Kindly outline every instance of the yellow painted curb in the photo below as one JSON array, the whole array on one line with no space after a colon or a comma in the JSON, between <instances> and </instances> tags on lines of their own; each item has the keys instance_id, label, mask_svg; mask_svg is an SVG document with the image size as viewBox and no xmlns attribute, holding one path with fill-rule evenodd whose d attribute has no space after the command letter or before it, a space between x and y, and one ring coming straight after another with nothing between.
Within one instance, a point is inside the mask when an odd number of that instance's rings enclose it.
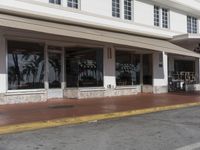
<instances>
[{"instance_id":1,"label":"yellow painted curb","mask_svg":"<svg viewBox=\"0 0 200 150\"><path fill-rule=\"evenodd\" d=\"M162 111L177 109L189 107L198 106L200 105L200 102L195 102L197 103L192 103L182 104L167 106L150 108L137 110L132 110L128 111L111 113L105 114L101 114L93 115L78 117L66 118L53 120L47 121L43 121L30 123L18 124L14 125L2 126L0 128L0 134L7 134L21 132L34 130L48 128L61 126L66 125L80 124L81 123L93 121L98 120L103 120L117 118L131 116L144 114Z\"/></svg>"}]
</instances>

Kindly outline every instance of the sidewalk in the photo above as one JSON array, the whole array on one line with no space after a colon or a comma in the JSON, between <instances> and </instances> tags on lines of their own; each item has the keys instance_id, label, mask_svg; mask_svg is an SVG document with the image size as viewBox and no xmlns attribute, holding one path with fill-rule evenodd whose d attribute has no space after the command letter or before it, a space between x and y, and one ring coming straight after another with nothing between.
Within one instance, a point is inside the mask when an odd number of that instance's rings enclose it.
<instances>
[{"instance_id":1,"label":"sidewalk","mask_svg":"<svg viewBox=\"0 0 200 150\"><path fill-rule=\"evenodd\" d=\"M200 105L200 93L172 93L168 94L141 94L133 96L126 96L105 98L85 99L80 100L74 99L52 99L47 102L39 103L20 104L0 106L0 134L10 133L37 129L49 127L53 127L63 125L80 123L97 120L107 119L147 113L167 110L192 106L196 106Z\"/></svg>"}]
</instances>

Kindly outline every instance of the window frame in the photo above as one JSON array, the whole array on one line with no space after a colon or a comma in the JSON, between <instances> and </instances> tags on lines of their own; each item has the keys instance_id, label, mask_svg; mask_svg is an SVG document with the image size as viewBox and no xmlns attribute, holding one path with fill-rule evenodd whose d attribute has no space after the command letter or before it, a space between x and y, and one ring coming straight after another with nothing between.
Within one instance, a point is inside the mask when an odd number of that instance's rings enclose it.
<instances>
[{"instance_id":1,"label":"window frame","mask_svg":"<svg viewBox=\"0 0 200 150\"><path fill-rule=\"evenodd\" d=\"M50 4L61 5L64 3L62 1L64 0L58 0L61 2L57 3L57 0L49 0L49 2ZM54 2L51 2L52 1Z\"/></svg>"},{"instance_id":2,"label":"window frame","mask_svg":"<svg viewBox=\"0 0 200 150\"><path fill-rule=\"evenodd\" d=\"M165 29L170 29L170 9L163 7L157 6L159 5L154 5L153 15L154 19L153 18L154 24L153 22L155 28L156 27L157 27ZM157 10L159 11L157 12L159 13L155 14L155 8L159 8ZM166 16L163 15L165 9L165 12ZM158 18L154 18L156 17L156 14ZM163 19L167 18L166 19L166 20ZM154 21L158 20L157 21L157 22ZM166 21L166 25L165 23Z\"/></svg>"},{"instance_id":3,"label":"window frame","mask_svg":"<svg viewBox=\"0 0 200 150\"><path fill-rule=\"evenodd\" d=\"M187 33L194 34L198 34L199 33L198 26L199 28L198 18L190 15L187 15ZM190 17L190 21L189 19ZM196 22L193 22L194 21Z\"/></svg>"},{"instance_id":4,"label":"window frame","mask_svg":"<svg viewBox=\"0 0 200 150\"><path fill-rule=\"evenodd\" d=\"M117 0L113 0L111 1L112 5L111 4L112 8L111 11L112 9L112 17L117 18L121 18L122 14L121 16L121 8L122 10L121 6L122 8L121 0ZM118 7L114 6L116 7L113 6L114 2L116 6L118 4L120 6ZM117 8L119 11L120 12L116 12ZM120 2L117 3L117 1L118 1ZM115 10L115 11L114 12L114 10Z\"/></svg>"},{"instance_id":5,"label":"window frame","mask_svg":"<svg viewBox=\"0 0 200 150\"><path fill-rule=\"evenodd\" d=\"M134 16L134 0L127 0L123 0L123 5L124 9L123 7L124 14L123 15L125 20L129 20L129 21L133 20ZM127 3L127 6L125 5L125 1ZM128 11L128 7L131 7L130 8L130 11L129 9ZM131 5L129 6L128 6L128 3ZM126 8L125 8L126 7L127 7L127 10ZM127 2L129 1L131 2ZM129 13L131 14L128 14ZM131 18L128 18L129 17Z\"/></svg>"},{"instance_id":6,"label":"window frame","mask_svg":"<svg viewBox=\"0 0 200 150\"><path fill-rule=\"evenodd\" d=\"M68 0L60 0L60 4L50 2L50 0L49 0L48 4L49 2L49 4L61 6L73 9L78 9L80 10L81 6L81 0L77 0L77 8L76 7L72 7L68 6ZM71 0L73 1L75 0ZM54 0L54 1L55 1L56 0Z\"/></svg>"},{"instance_id":7,"label":"window frame","mask_svg":"<svg viewBox=\"0 0 200 150\"><path fill-rule=\"evenodd\" d=\"M68 5L69 1L70 0L63 0L66 1L66 7L74 9L80 9L80 0L77 0L77 5L76 3L77 7L73 7L73 2L76 0L71 0L72 2L72 7L71 7Z\"/></svg>"}]
</instances>

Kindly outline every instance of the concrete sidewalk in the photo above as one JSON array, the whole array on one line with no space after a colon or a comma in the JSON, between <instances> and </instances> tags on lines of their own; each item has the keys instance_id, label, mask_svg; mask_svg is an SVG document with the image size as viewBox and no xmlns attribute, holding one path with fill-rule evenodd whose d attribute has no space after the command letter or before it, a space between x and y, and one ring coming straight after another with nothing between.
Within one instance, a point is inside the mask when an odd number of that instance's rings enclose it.
<instances>
[{"instance_id":1,"label":"concrete sidewalk","mask_svg":"<svg viewBox=\"0 0 200 150\"><path fill-rule=\"evenodd\" d=\"M26 131L57 126L73 124L81 123L85 122L98 120L115 118L148 113L167 110L187 107L200 105L200 93L172 93L168 94L141 94L133 96L126 96L105 98L85 99L80 100L74 99L54 99L47 101L49 102L37 103L22 104L8 105L0 106L0 134L12 133L17 132Z\"/></svg>"}]
</instances>

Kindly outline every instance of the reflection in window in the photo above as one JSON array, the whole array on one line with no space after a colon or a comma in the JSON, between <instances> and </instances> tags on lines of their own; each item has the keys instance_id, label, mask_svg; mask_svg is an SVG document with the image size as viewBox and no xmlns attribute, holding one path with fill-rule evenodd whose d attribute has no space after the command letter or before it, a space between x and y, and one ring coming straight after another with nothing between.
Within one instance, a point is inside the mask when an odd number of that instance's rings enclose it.
<instances>
[{"instance_id":1,"label":"reflection in window","mask_svg":"<svg viewBox=\"0 0 200 150\"><path fill-rule=\"evenodd\" d=\"M79 4L78 0L68 0L68 5L67 3L68 7L75 8L77 9Z\"/></svg>"},{"instance_id":2,"label":"reflection in window","mask_svg":"<svg viewBox=\"0 0 200 150\"><path fill-rule=\"evenodd\" d=\"M61 53L49 52L48 57L48 62L49 62L48 66L49 70L48 69L49 73L48 79L49 83L49 88L61 88Z\"/></svg>"},{"instance_id":3,"label":"reflection in window","mask_svg":"<svg viewBox=\"0 0 200 150\"><path fill-rule=\"evenodd\" d=\"M112 16L115 17L120 18L120 0L112 0Z\"/></svg>"},{"instance_id":4,"label":"reflection in window","mask_svg":"<svg viewBox=\"0 0 200 150\"><path fill-rule=\"evenodd\" d=\"M49 2L55 4L59 4L60 5L61 4L61 0L49 0Z\"/></svg>"},{"instance_id":5,"label":"reflection in window","mask_svg":"<svg viewBox=\"0 0 200 150\"><path fill-rule=\"evenodd\" d=\"M124 0L124 18L128 20L132 20L132 2L134 1L130 0Z\"/></svg>"},{"instance_id":6,"label":"reflection in window","mask_svg":"<svg viewBox=\"0 0 200 150\"><path fill-rule=\"evenodd\" d=\"M197 20L199 19L196 18L191 16L187 16L187 32L190 33L197 33Z\"/></svg>"},{"instance_id":7,"label":"reflection in window","mask_svg":"<svg viewBox=\"0 0 200 150\"><path fill-rule=\"evenodd\" d=\"M140 84L140 55L138 55L128 51L116 51L116 82L117 86L130 85L136 85Z\"/></svg>"},{"instance_id":8,"label":"reflection in window","mask_svg":"<svg viewBox=\"0 0 200 150\"><path fill-rule=\"evenodd\" d=\"M67 83L67 87L94 87L103 86L103 49L97 48L91 48L77 47L73 47L71 48L66 48L66 74L67 78L66 79Z\"/></svg>"},{"instance_id":9,"label":"reflection in window","mask_svg":"<svg viewBox=\"0 0 200 150\"><path fill-rule=\"evenodd\" d=\"M159 13L160 8L158 6L154 6L154 26L160 26L160 11Z\"/></svg>"},{"instance_id":10,"label":"reflection in window","mask_svg":"<svg viewBox=\"0 0 200 150\"><path fill-rule=\"evenodd\" d=\"M8 89L10 90L23 89L33 89L44 88L44 45L39 43L22 42L12 41L8 41Z\"/></svg>"}]
</instances>

